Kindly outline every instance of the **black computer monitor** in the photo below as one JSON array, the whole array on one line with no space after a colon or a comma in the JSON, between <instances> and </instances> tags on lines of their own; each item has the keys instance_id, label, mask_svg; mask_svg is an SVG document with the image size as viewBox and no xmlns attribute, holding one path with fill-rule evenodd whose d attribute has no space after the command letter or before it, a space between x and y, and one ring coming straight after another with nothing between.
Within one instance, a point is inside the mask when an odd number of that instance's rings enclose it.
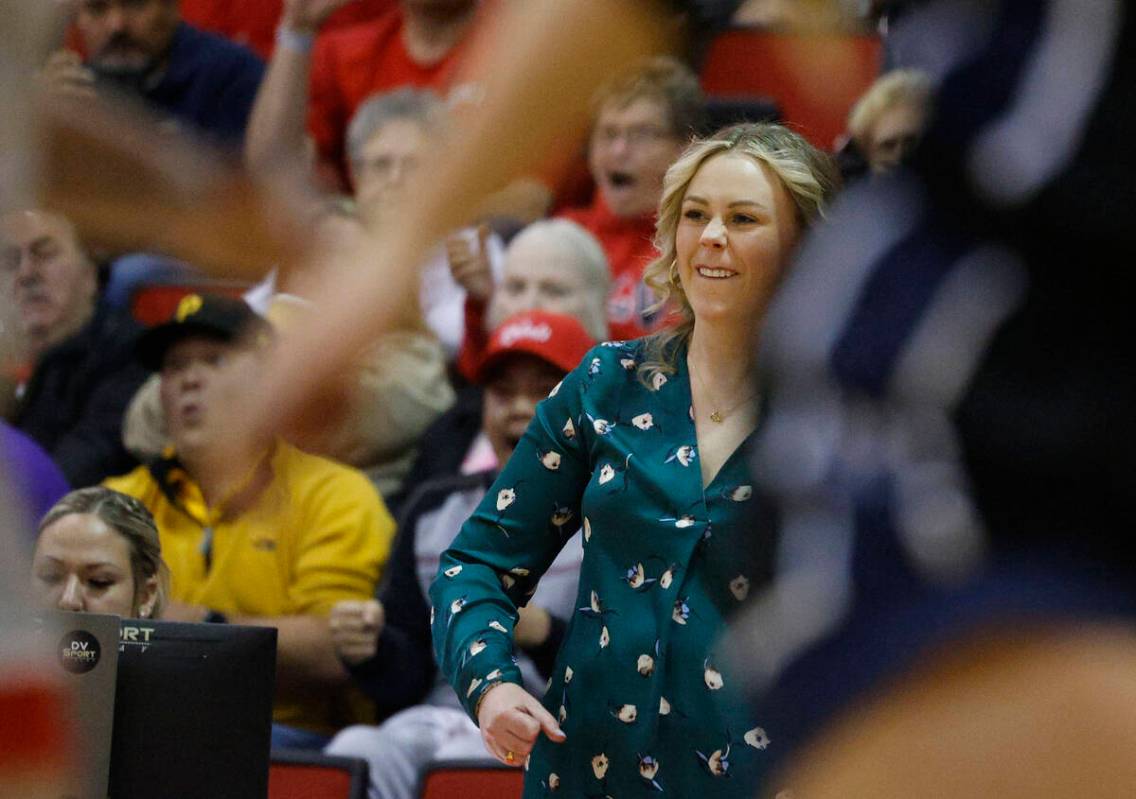
<instances>
[{"instance_id":1,"label":"black computer monitor","mask_svg":"<svg viewBox=\"0 0 1136 799\"><path fill-rule=\"evenodd\" d=\"M111 799L197 799L201 797L246 799L266 797L267 792L277 633L273 628L123 619L121 624L110 775Z\"/></svg>"}]
</instances>

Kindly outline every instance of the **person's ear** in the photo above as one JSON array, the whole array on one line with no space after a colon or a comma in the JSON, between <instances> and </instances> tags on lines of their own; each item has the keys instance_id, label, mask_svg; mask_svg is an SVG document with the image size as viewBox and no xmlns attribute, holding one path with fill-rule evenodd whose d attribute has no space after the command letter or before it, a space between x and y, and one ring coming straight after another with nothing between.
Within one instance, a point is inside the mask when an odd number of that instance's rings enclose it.
<instances>
[{"instance_id":1,"label":"person's ear","mask_svg":"<svg viewBox=\"0 0 1136 799\"><path fill-rule=\"evenodd\" d=\"M151 576L144 584L139 598L137 615L141 618L151 618L158 600L159 582L157 576Z\"/></svg>"}]
</instances>

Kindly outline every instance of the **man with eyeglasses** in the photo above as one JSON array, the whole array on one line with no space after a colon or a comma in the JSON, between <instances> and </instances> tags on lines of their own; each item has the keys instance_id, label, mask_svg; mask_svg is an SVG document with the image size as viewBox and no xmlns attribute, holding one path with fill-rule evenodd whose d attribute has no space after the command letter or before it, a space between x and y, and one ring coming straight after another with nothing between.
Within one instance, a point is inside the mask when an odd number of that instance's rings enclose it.
<instances>
[{"instance_id":1,"label":"man with eyeglasses","mask_svg":"<svg viewBox=\"0 0 1136 799\"><path fill-rule=\"evenodd\" d=\"M654 299L641 281L645 266L655 255L653 244L655 214L662 188L663 175L691 137L703 124L706 103L696 77L687 67L670 57L655 57L629 73L618 77L599 90L594 105L597 112L590 136L588 162L597 189L591 205L562 214L591 232L601 242L609 261L613 280L608 305L610 334L617 339L636 338L648 332L662 320L645 316L644 310Z\"/></svg>"}]
</instances>

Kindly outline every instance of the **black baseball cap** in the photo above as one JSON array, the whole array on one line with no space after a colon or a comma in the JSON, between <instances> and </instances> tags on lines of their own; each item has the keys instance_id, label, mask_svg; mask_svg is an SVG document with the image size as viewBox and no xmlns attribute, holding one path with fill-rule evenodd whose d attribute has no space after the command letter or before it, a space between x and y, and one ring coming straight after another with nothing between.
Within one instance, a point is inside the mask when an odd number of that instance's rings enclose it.
<instances>
[{"instance_id":1,"label":"black baseball cap","mask_svg":"<svg viewBox=\"0 0 1136 799\"><path fill-rule=\"evenodd\" d=\"M243 336L269 337L273 333L270 324L256 313L242 300L223 296L204 294L189 294L182 298L170 320L148 329L139 337L136 347L136 354L142 364L153 371L160 371L165 353L175 342L192 335L202 335L228 342L234 341Z\"/></svg>"}]
</instances>

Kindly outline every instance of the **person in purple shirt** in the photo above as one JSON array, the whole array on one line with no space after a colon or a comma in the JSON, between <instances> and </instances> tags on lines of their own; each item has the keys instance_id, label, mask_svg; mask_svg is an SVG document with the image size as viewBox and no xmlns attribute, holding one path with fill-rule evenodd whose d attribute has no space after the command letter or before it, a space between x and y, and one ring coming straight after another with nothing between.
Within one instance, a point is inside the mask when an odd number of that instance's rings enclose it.
<instances>
[{"instance_id":1,"label":"person in purple shirt","mask_svg":"<svg viewBox=\"0 0 1136 799\"><path fill-rule=\"evenodd\" d=\"M71 489L62 472L44 450L29 437L0 420L0 467L21 504L27 520L38 520L64 495ZM35 529L34 524L28 524L27 528L31 534L30 541L34 541Z\"/></svg>"}]
</instances>

